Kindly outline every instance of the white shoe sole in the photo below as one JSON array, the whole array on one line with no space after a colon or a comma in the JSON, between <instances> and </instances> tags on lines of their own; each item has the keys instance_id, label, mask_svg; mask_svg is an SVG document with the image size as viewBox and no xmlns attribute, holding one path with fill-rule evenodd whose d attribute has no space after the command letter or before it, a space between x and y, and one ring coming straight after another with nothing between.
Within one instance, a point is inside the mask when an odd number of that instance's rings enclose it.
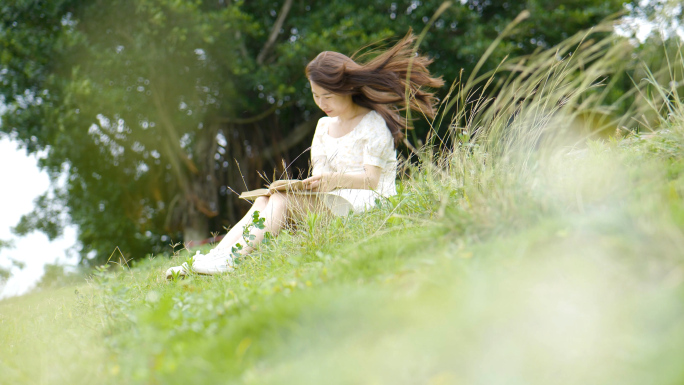
<instances>
[{"instance_id":1,"label":"white shoe sole","mask_svg":"<svg viewBox=\"0 0 684 385\"><path fill-rule=\"evenodd\" d=\"M232 271L233 267L227 265L219 264L210 264L201 263L192 266L194 271L200 274L211 275L215 275L224 273Z\"/></svg>"},{"instance_id":2,"label":"white shoe sole","mask_svg":"<svg viewBox=\"0 0 684 385\"><path fill-rule=\"evenodd\" d=\"M174 275L175 274L180 277L184 277L188 275L191 271L187 263L188 262L186 262L182 264L182 265L169 268L166 272L166 278L169 279L173 279Z\"/></svg>"}]
</instances>

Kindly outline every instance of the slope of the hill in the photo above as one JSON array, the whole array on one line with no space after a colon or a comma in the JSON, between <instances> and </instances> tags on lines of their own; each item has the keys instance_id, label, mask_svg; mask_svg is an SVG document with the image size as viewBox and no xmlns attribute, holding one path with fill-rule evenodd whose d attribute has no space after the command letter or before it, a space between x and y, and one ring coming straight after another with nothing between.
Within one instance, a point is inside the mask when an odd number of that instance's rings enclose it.
<instances>
[{"instance_id":1,"label":"slope of the hill","mask_svg":"<svg viewBox=\"0 0 684 385\"><path fill-rule=\"evenodd\" d=\"M519 383L675 383L683 379L679 363L684 355L684 268L682 264L684 214L681 197L684 187L681 132L669 131L646 140L636 137L593 147L565 158L549 170L538 173L537 186L491 185L477 199L469 198L468 188L451 190L444 182L430 190L434 180L416 179L394 202L366 215L338 219L312 218L294 234L285 234L262 248L230 274L216 277L197 276L169 283L161 275L167 266L184 260L183 252L172 258L160 256L120 271L101 272L75 296L72 289L34 294L0 303L2 322L2 383L91 383L94 376L99 383Z\"/></svg>"}]
</instances>

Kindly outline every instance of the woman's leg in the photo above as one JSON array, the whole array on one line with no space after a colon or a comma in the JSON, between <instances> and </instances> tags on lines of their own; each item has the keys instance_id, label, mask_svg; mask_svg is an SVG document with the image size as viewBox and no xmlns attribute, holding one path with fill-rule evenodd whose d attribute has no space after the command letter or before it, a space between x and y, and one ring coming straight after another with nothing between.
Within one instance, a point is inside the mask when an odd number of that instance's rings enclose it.
<instances>
[{"instance_id":1,"label":"woman's leg","mask_svg":"<svg viewBox=\"0 0 684 385\"><path fill-rule=\"evenodd\" d=\"M250 253L254 249L253 245L259 244L264 238L267 231L275 236L285 227L288 221L288 204L291 203L287 195L277 193L269 197L266 205L260 212L260 217L265 219L263 229L259 229L253 226L250 229L249 234L255 236L246 246L244 241L241 236L235 243L241 243L243 247L240 251L240 254L245 255Z\"/></svg>"},{"instance_id":2,"label":"woman's leg","mask_svg":"<svg viewBox=\"0 0 684 385\"><path fill-rule=\"evenodd\" d=\"M236 237L232 237L228 239L228 235L224 238L219 246L223 247L224 243L226 247L232 248L235 244L239 243L244 247L240 250L240 254L245 255L250 253L254 249L253 245L257 245L263 240L266 233L267 232L275 236L286 226L290 218L298 218L315 209L315 199L308 196L294 195L289 195L278 193L266 198L264 207L260 210L260 217L265 219L263 229L259 229L253 226L250 229L249 234L254 236L254 239L250 240L247 245L242 236L244 227L252 222L252 210L245 217L246 221L238 226L236 225L234 229L239 227L239 232Z\"/></svg>"},{"instance_id":3,"label":"woman's leg","mask_svg":"<svg viewBox=\"0 0 684 385\"><path fill-rule=\"evenodd\" d=\"M233 266L232 249L238 243L242 244L239 254L245 255L254 250L254 246L260 243L264 238L266 232L276 235L286 226L289 218L294 217L299 217L307 212L315 209L314 205L315 199L305 196L300 196L280 194L275 194L267 198L258 199L250 210L229 232L220 243L204 258L194 261L192 269L200 274L218 274L232 270ZM260 217L264 218L264 228L260 229L253 226L249 226L252 222L252 214L258 210ZM249 227L249 234L254 237L248 241L243 240L243 234L245 227ZM173 274L172 270L177 268L171 268L167 273L167 277Z\"/></svg>"},{"instance_id":4,"label":"woman's leg","mask_svg":"<svg viewBox=\"0 0 684 385\"><path fill-rule=\"evenodd\" d=\"M242 239L243 232L245 226L252 222L252 216L255 211L259 211L261 213L267 205L269 201L269 197L258 197L254 202L251 208L239 222L234 225L215 248L219 249L228 247L229 248Z\"/></svg>"}]
</instances>

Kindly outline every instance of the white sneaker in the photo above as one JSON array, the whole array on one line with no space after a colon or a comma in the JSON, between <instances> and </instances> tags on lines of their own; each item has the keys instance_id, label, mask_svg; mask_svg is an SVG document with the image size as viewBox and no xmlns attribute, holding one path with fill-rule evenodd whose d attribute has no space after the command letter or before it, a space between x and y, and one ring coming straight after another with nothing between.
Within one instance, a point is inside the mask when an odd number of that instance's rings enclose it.
<instances>
[{"instance_id":1,"label":"white sneaker","mask_svg":"<svg viewBox=\"0 0 684 385\"><path fill-rule=\"evenodd\" d=\"M169 279L173 278L173 275L176 271L179 276L184 277L194 270L185 262L181 266L177 266L170 268L166 271L166 278ZM202 254L198 249L193 257L192 256L193 265L204 258L206 258L206 256Z\"/></svg>"},{"instance_id":2,"label":"white sneaker","mask_svg":"<svg viewBox=\"0 0 684 385\"><path fill-rule=\"evenodd\" d=\"M223 273L233 270L233 261L230 250L226 248L220 249L215 248L198 260L193 264L193 270L198 273L211 275Z\"/></svg>"},{"instance_id":3,"label":"white sneaker","mask_svg":"<svg viewBox=\"0 0 684 385\"><path fill-rule=\"evenodd\" d=\"M173 279L174 275L175 274L180 277L184 277L190 274L191 270L192 271L186 261L182 265L169 268L166 272L166 278L169 279Z\"/></svg>"},{"instance_id":4,"label":"white sneaker","mask_svg":"<svg viewBox=\"0 0 684 385\"><path fill-rule=\"evenodd\" d=\"M203 254L200 254L202 253L198 250L197 250L195 255L191 258L193 258L193 264L205 258L207 256Z\"/></svg>"}]
</instances>

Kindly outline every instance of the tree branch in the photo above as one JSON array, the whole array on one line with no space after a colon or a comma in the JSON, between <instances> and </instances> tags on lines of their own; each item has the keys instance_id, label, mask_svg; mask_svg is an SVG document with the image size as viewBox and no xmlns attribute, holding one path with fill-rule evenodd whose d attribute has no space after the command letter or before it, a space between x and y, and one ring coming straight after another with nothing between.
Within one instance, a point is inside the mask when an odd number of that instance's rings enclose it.
<instances>
[{"instance_id":1,"label":"tree branch","mask_svg":"<svg viewBox=\"0 0 684 385\"><path fill-rule=\"evenodd\" d=\"M288 150L301 142L310 132L314 130L319 119L323 115L319 113L311 117L309 120L299 124L292 130L286 138L265 148L260 153L261 158L271 158L278 152L284 152Z\"/></svg>"},{"instance_id":2,"label":"tree branch","mask_svg":"<svg viewBox=\"0 0 684 385\"><path fill-rule=\"evenodd\" d=\"M268 39L264 46L260 52L257 57L257 64L262 65L266 56L274 43L281 29L286 17L289 12L293 2L293 0L285 0L285 1L274 24Z\"/></svg>"},{"instance_id":3,"label":"tree branch","mask_svg":"<svg viewBox=\"0 0 684 385\"><path fill-rule=\"evenodd\" d=\"M244 40L241 35L241 31L237 30L235 34L235 39L237 43L238 41L238 47L243 58L246 62L249 58L249 54L246 48L246 46Z\"/></svg>"},{"instance_id":4,"label":"tree branch","mask_svg":"<svg viewBox=\"0 0 684 385\"><path fill-rule=\"evenodd\" d=\"M161 120L162 125L168 134L169 139L165 142L172 141L174 145L168 148L170 158L173 158L174 153L170 151L176 150L179 157L187 167L193 174L198 174L198 170L194 163L182 148L180 144L180 140L172 120L168 115L159 97L160 91L155 87L155 82L151 82L152 99Z\"/></svg>"},{"instance_id":5,"label":"tree branch","mask_svg":"<svg viewBox=\"0 0 684 385\"><path fill-rule=\"evenodd\" d=\"M294 103L294 101L290 101L281 105L274 103L269 109L258 114L254 116L246 118L242 118L220 117L216 118L216 122L221 123L246 124L253 123L261 120L267 117L273 113L280 108L284 108Z\"/></svg>"}]
</instances>

